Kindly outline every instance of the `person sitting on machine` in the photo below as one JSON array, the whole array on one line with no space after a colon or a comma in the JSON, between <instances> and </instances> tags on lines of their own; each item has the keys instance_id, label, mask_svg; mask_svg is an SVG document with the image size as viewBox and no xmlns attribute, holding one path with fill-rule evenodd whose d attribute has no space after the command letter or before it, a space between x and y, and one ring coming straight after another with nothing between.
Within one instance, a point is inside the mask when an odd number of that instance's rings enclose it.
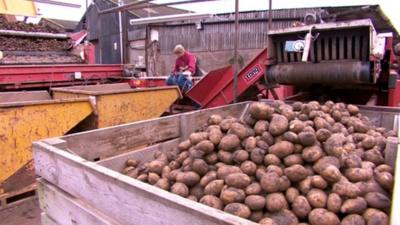
<instances>
[{"instance_id":1,"label":"person sitting on machine","mask_svg":"<svg viewBox=\"0 0 400 225\"><path fill-rule=\"evenodd\" d=\"M198 70L197 61L196 57L191 53L185 49L182 45L176 45L173 51L177 58L174 68L172 72L167 79L166 82L167 85L178 85L183 92L187 92L193 85L192 76L196 76L197 70Z\"/></svg>"}]
</instances>

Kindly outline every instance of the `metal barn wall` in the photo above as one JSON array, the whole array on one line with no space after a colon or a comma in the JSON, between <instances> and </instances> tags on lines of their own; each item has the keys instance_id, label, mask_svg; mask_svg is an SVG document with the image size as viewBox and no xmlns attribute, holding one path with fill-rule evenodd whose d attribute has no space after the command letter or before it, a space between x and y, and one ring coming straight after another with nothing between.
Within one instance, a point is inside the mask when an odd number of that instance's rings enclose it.
<instances>
[{"instance_id":1,"label":"metal barn wall","mask_svg":"<svg viewBox=\"0 0 400 225\"><path fill-rule=\"evenodd\" d=\"M197 30L195 24L191 23L171 23L161 26L152 26L151 28L159 31L160 53L157 70L157 74L148 74L151 75L165 75L169 73L174 64L175 58L171 51L176 44L182 44L190 51L194 53L200 61L201 68L208 71L228 65L233 56L234 42L234 14L222 14L214 18L203 21L201 30ZM260 52L265 48L267 39L268 17L268 11L256 11L240 13L239 38L239 53L245 65ZM302 20L306 12L320 11L320 8L309 8L305 9L292 9L272 10L273 21L271 25L273 29L291 27L295 23Z\"/></svg>"},{"instance_id":2,"label":"metal barn wall","mask_svg":"<svg viewBox=\"0 0 400 225\"><path fill-rule=\"evenodd\" d=\"M94 0L95 5L91 4L85 15L86 22L86 26L88 31L88 37L89 41L94 42L96 47L96 63L111 64L117 64L121 63L121 59L120 54L121 51L120 46L120 41L119 22L118 13L112 13L106 14L99 16L97 10L102 10L118 6L116 4L111 2L108 0ZM129 13L123 13L122 19L126 21L137 17ZM134 31L135 27L128 26L128 31L133 29ZM117 47L115 49L115 42ZM125 50L128 50L127 46Z\"/></svg>"},{"instance_id":3,"label":"metal barn wall","mask_svg":"<svg viewBox=\"0 0 400 225\"><path fill-rule=\"evenodd\" d=\"M194 52L230 50L234 48L234 14L221 14L215 19L209 19L202 23L203 28L198 31L193 23L172 24L161 26L152 26L159 31L160 41L160 48L161 54L169 54L176 44L182 44ZM268 17L268 11L250 12L240 13L239 38L239 49L260 49L265 47L267 35ZM273 10L272 13L273 20L272 29L291 27L294 22L299 21L303 18L306 12L321 10L318 8L307 9L295 9Z\"/></svg>"}]
</instances>

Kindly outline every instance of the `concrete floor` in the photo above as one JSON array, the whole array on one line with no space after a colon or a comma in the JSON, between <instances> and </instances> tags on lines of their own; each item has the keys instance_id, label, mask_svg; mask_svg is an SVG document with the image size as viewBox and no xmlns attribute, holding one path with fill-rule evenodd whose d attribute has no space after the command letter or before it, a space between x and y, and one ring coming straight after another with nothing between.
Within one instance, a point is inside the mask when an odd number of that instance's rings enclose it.
<instances>
[{"instance_id":1,"label":"concrete floor","mask_svg":"<svg viewBox=\"0 0 400 225\"><path fill-rule=\"evenodd\" d=\"M21 201L17 202L6 208L0 210L0 225L40 225L40 209L38 203L37 198L33 197L32 198L28 198Z\"/></svg>"}]
</instances>

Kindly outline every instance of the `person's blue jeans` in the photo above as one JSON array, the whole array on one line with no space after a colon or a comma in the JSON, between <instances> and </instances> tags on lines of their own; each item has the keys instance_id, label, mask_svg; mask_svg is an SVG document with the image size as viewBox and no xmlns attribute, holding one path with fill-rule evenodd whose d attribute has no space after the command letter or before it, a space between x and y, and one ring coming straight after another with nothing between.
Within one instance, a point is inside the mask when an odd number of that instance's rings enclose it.
<instances>
[{"instance_id":1,"label":"person's blue jeans","mask_svg":"<svg viewBox=\"0 0 400 225\"><path fill-rule=\"evenodd\" d=\"M193 81L189 79L188 79L187 75L179 74L170 74L166 81L166 84L170 86L174 85L178 85L180 89L184 92L187 92L193 85Z\"/></svg>"}]
</instances>

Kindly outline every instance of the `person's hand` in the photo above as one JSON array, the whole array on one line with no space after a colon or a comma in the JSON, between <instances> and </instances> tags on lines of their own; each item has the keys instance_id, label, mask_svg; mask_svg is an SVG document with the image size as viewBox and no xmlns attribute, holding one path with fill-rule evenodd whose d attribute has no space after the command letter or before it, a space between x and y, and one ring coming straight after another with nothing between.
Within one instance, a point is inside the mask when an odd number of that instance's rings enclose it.
<instances>
[{"instance_id":1,"label":"person's hand","mask_svg":"<svg viewBox=\"0 0 400 225\"><path fill-rule=\"evenodd\" d=\"M187 70L187 71L182 72L182 74L187 76L191 76L193 74L191 72Z\"/></svg>"}]
</instances>

